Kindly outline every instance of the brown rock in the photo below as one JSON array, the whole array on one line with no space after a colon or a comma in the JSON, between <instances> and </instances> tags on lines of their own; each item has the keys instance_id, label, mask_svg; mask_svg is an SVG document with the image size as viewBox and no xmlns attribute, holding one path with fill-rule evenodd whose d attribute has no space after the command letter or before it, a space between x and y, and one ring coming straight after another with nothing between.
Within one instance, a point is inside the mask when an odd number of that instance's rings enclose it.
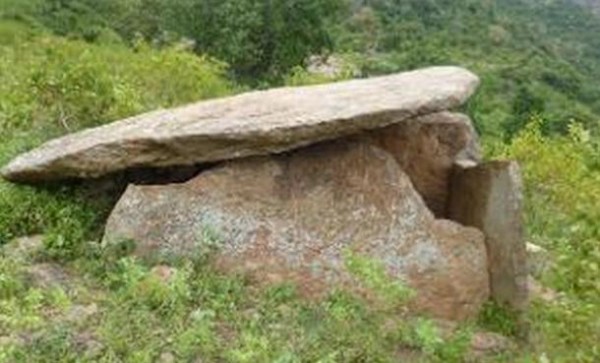
<instances>
[{"instance_id":1,"label":"brown rock","mask_svg":"<svg viewBox=\"0 0 600 363\"><path fill-rule=\"evenodd\" d=\"M474 167L466 168L457 167L453 179L449 212L450 218L462 224L478 228L484 232L486 240L492 297L498 302L518 311L525 310L527 303L527 279L528 273L526 248L522 215L522 183L518 164L514 162L495 161Z\"/></svg>"},{"instance_id":2,"label":"brown rock","mask_svg":"<svg viewBox=\"0 0 600 363\"><path fill-rule=\"evenodd\" d=\"M483 359L502 354L505 354L516 351L517 345L510 339L500 334L489 332L477 332L472 337L469 351L467 355L466 362L481 362Z\"/></svg>"},{"instance_id":3,"label":"brown rock","mask_svg":"<svg viewBox=\"0 0 600 363\"><path fill-rule=\"evenodd\" d=\"M374 143L392 154L405 172L409 175L415 188L424 199L429 208L440 218L445 217L448 199L448 194L454 164L458 162L470 162L476 164L481 161L481 153L477 134L469 118L464 115L447 112L441 112L417 118L370 132L369 137Z\"/></svg>"},{"instance_id":4,"label":"brown rock","mask_svg":"<svg viewBox=\"0 0 600 363\"><path fill-rule=\"evenodd\" d=\"M19 336L13 335L9 335L7 336L0 336L0 349L11 349L11 347L17 347L25 345L26 343L25 339Z\"/></svg>"},{"instance_id":5,"label":"brown rock","mask_svg":"<svg viewBox=\"0 0 600 363\"><path fill-rule=\"evenodd\" d=\"M552 268L553 262L549 251L542 247L531 243L527 243L526 245L528 268L528 273L537 278L541 278L543 276Z\"/></svg>"},{"instance_id":6,"label":"brown rock","mask_svg":"<svg viewBox=\"0 0 600 363\"><path fill-rule=\"evenodd\" d=\"M162 186L130 186L112 213L107 224L104 243L130 238L138 242L137 254L142 256L169 255L192 255L216 247L216 264L227 270L237 270L252 274L262 283L296 282L304 293L312 296L320 294L339 284L356 285L345 269L343 254L348 250L381 262L391 278L403 280L418 293L415 302L416 310L428 312L437 317L449 319L461 319L474 316L488 296L488 281L485 250L482 234L478 230L461 226L453 222L435 219L391 155L372 145L342 141L314 146L284 155L252 158L230 162L205 172L187 183Z\"/></svg>"},{"instance_id":7,"label":"brown rock","mask_svg":"<svg viewBox=\"0 0 600 363\"><path fill-rule=\"evenodd\" d=\"M3 177L14 182L40 182L55 179L95 177L130 168L187 165L281 152L322 141L336 139L366 130L380 128L418 116L458 107L473 93L479 81L472 73L458 67L436 67L389 76L299 88L284 88L249 93L222 99L203 102L168 110L160 110L53 140L32 151L18 157L0 171Z\"/></svg>"},{"instance_id":8,"label":"brown rock","mask_svg":"<svg viewBox=\"0 0 600 363\"><path fill-rule=\"evenodd\" d=\"M98 338L94 333L88 331L84 331L77 334L73 337L73 345L77 352L87 359L96 359L100 357L102 353L105 349L105 346Z\"/></svg>"},{"instance_id":9,"label":"brown rock","mask_svg":"<svg viewBox=\"0 0 600 363\"><path fill-rule=\"evenodd\" d=\"M1 247L1 252L7 257L16 260L28 260L32 259L43 250L44 244L44 240L45 236L41 235L35 235L31 236L27 236L18 238L10 242L6 245Z\"/></svg>"},{"instance_id":10,"label":"brown rock","mask_svg":"<svg viewBox=\"0 0 600 363\"><path fill-rule=\"evenodd\" d=\"M89 319L98 314L99 310L98 306L94 303L87 305L81 305L77 304L70 307L66 313L65 320L73 324L81 325L87 323Z\"/></svg>"},{"instance_id":11,"label":"brown rock","mask_svg":"<svg viewBox=\"0 0 600 363\"><path fill-rule=\"evenodd\" d=\"M66 269L62 268L60 265L51 263L37 263L26 268L26 275L29 282L35 287L42 289L48 289L57 287L67 289L72 286L72 278Z\"/></svg>"},{"instance_id":12,"label":"brown rock","mask_svg":"<svg viewBox=\"0 0 600 363\"><path fill-rule=\"evenodd\" d=\"M528 282L528 287L530 299L536 299L542 301L546 303L555 303L560 300L563 296L559 293L552 289L544 286L540 283L533 277L529 275Z\"/></svg>"},{"instance_id":13,"label":"brown rock","mask_svg":"<svg viewBox=\"0 0 600 363\"><path fill-rule=\"evenodd\" d=\"M163 265L159 265L154 267L151 271L152 274L157 277L159 281L163 283L167 283L171 281L173 277L176 273L176 269L173 268L169 266Z\"/></svg>"},{"instance_id":14,"label":"brown rock","mask_svg":"<svg viewBox=\"0 0 600 363\"><path fill-rule=\"evenodd\" d=\"M159 357L156 362L159 363L174 363L177 361L175 356L173 353L169 352L163 352Z\"/></svg>"}]
</instances>

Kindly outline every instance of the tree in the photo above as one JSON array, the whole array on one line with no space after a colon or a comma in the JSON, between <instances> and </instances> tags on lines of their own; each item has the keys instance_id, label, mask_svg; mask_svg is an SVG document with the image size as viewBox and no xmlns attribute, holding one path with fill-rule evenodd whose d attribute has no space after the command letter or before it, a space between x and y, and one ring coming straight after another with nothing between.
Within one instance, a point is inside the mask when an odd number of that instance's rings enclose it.
<instances>
[{"instance_id":1,"label":"tree","mask_svg":"<svg viewBox=\"0 0 600 363\"><path fill-rule=\"evenodd\" d=\"M525 84L520 84L514 100L512 109L513 117L504 124L505 138L508 140L512 139L534 116L540 116L544 113L545 107L545 103L543 99L536 96Z\"/></svg>"},{"instance_id":2,"label":"tree","mask_svg":"<svg viewBox=\"0 0 600 363\"><path fill-rule=\"evenodd\" d=\"M332 43L327 26L327 20L340 9L341 0L177 0L173 4L168 27L196 41L196 50L201 53L206 53L228 62L239 77L254 78L267 75L278 78L295 66L302 64L309 55L320 52L331 47Z\"/></svg>"}]
</instances>

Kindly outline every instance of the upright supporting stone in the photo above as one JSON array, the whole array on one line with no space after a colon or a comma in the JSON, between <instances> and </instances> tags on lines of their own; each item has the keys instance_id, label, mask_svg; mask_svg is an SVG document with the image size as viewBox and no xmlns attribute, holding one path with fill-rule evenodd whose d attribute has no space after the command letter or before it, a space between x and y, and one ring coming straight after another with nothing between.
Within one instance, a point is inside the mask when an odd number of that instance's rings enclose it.
<instances>
[{"instance_id":1,"label":"upright supporting stone","mask_svg":"<svg viewBox=\"0 0 600 363\"><path fill-rule=\"evenodd\" d=\"M486 237L491 293L495 301L518 312L524 312L527 306L527 255L522 216L522 183L519 165L515 162L495 161L471 167L457 166L453 177L448 212L449 218L468 226L476 227L483 231Z\"/></svg>"}]
</instances>

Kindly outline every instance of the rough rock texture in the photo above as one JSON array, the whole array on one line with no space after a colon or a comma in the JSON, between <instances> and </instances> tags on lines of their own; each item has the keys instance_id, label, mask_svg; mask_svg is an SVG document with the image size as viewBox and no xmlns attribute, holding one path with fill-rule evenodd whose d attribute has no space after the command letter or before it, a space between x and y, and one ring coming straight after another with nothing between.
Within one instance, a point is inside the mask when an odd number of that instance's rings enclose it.
<instances>
[{"instance_id":1,"label":"rough rock texture","mask_svg":"<svg viewBox=\"0 0 600 363\"><path fill-rule=\"evenodd\" d=\"M453 177L449 209L450 218L462 224L479 228L485 234L490 276L490 284L492 296L497 302L504 304L518 311L522 311L526 309L528 297L527 280L528 274L526 245L523 234L524 230L522 216L522 183L519 166L516 162L495 161L474 167L466 168L457 167Z\"/></svg>"},{"instance_id":2,"label":"rough rock texture","mask_svg":"<svg viewBox=\"0 0 600 363\"><path fill-rule=\"evenodd\" d=\"M493 358L494 356L503 355L505 356L519 349L516 343L510 339L497 333L489 332L477 332L472 336L467 356L465 361L475 363L484 362L486 358Z\"/></svg>"},{"instance_id":3,"label":"rough rock texture","mask_svg":"<svg viewBox=\"0 0 600 363\"><path fill-rule=\"evenodd\" d=\"M99 313L99 308L97 304L93 303L88 305L82 305L76 304L70 307L66 313L64 320L74 325L84 326L89 324L89 321L91 318Z\"/></svg>"},{"instance_id":4,"label":"rough rock texture","mask_svg":"<svg viewBox=\"0 0 600 363\"><path fill-rule=\"evenodd\" d=\"M57 264L51 263L39 263L26 267L26 276L32 286L42 289L49 289L55 287L59 287L67 290L74 285L71 276L65 268Z\"/></svg>"},{"instance_id":5,"label":"rough rock texture","mask_svg":"<svg viewBox=\"0 0 600 363\"><path fill-rule=\"evenodd\" d=\"M550 252L544 248L540 246L536 245L532 243L526 243L527 260L528 270L529 274L536 278L541 278L552 268L553 264L552 258Z\"/></svg>"},{"instance_id":6,"label":"rough rock texture","mask_svg":"<svg viewBox=\"0 0 600 363\"><path fill-rule=\"evenodd\" d=\"M226 270L239 270L251 274L264 283L291 281L298 283L300 290L310 296L319 295L334 284L357 286L344 267L344 254L349 250L383 263L391 277L402 279L417 292L414 308L440 318L457 320L474 316L489 295L486 252L481 232L449 221L435 219L413 187L408 177L389 153L366 142L350 142L346 140L318 145L277 156L248 158L229 162L203 173L186 183L161 186L130 186L110 216L104 239L105 243L128 239L138 241L137 254L149 257L164 254L189 256L216 245L216 264Z\"/></svg>"},{"instance_id":7,"label":"rough rock texture","mask_svg":"<svg viewBox=\"0 0 600 363\"><path fill-rule=\"evenodd\" d=\"M0 254L13 260L24 262L34 259L37 254L41 253L44 246L44 235L35 235L31 236L26 236L18 238L0 247Z\"/></svg>"},{"instance_id":8,"label":"rough rock texture","mask_svg":"<svg viewBox=\"0 0 600 363\"><path fill-rule=\"evenodd\" d=\"M529 297L531 301L535 300L539 300L543 302L551 304L559 301L564 298L564 295L554 290L543 285L539 282L533 277L529 275L528 280Z\"/></svg>"},{"instance_id":9,"label":"rough rock texture","mask_svg":"<svg viewBox=\"0 0 600 363\"><path fill-rule=\"evenodd\" d=\"M84 131L51 141L32 151L18 157L0 171L3 177L16 182L41 182L53 179L96 177L129 168L186 165L281 152L325 140L330 140L357 133L363 130L380 128L418 116L454 108L462 104L474 91L479 81L472 73L458 67L436 67L396 75L324 85L294 88L284 88L248 93L233 97L203 102L169 110L156 111L97 128Z\"/></svg>"},{"instance_id":10,"label":"rough rock texture","mask_svg":"<svg viewBox=\"0 0 600 363\"><path fill-rule=\"evenodd\" d=\"M469 118L465 115L447 112L442 112L416 118L381 129L371 131L368 136L374 143L392 154L405 172L409 175L416 189L436 216L440 218L445 217L447 208L448 196L453 168L456 162L477 164L481 161L481 152L477 134Z\"/></svg>"}]
</instances>

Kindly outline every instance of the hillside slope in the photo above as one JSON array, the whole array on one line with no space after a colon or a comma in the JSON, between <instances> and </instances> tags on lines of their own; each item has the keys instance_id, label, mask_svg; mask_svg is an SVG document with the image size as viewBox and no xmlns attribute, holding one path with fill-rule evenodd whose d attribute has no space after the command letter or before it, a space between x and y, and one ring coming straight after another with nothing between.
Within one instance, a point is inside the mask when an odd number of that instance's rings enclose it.
<instances>
[{"instance_id":1,"label":"hillside slope","mask_svg":"<svg viewBox=\"0 0 600 363\"><path fill-rule=\"evenodd\" d=\"M572 1L581 6L582 6L586 7L590 9L598 15L600 15L600 1L598 0L572 0Z\"/></svg>"},{"instance_id":2,"label":"hillside slope","mask_svg":"<svg viewBox=\"0 0 600 363\"><path fill-rule=\"evenodd\" d=\"M342 23L335 30L338 51L356 53L364 75L385 73L419 67L424 65L459 64L476 71L483 79L481 97L474 102L471 109L481 131L486 134L511 136L535 114L541 114L546 120L544 130L564 132L572 119L582 122L592 129L597 129L600 112L600 39L600 18L593 17L588 11L566 0L547 2L520 0L489 1L445 0L416 1L371 0L354 2Z\"/></svg>"},{"instance_id":3,"label":"hillside slope","mask_svg":"<svg viewBox=\"0 0 600 363\"><path fill-rule=\"evenodd\" d=\"M249 87L326 82L350 76L362 77L435 64L461 64L479 73L483 82L479 94L467 108L483 133L487 156L519 160L523 171L528 241L540 247L545 267L536 272L529 321L531 328L530 344L517 351L484 361L503 363L559 362L600 363L600 223L600 139L597 126L600 104L600 24L589 12L567 0L369 0L341 2L336 9L332 0L0 0L0 165L49 138L149 110L235 93ZM429 319L404 319L406 289L370 263L358 263L357 270L383 294L375 299L336 293L319 302L303 301L290 283L262 291L244 277L224 275L211 269L204 255L167 266L148 265L128 255L133 245L127 241L113 249L97 243L121 187L119 181L31 188L0 181L0 307L0 362L217 362L238 363L271 362L387 362L410 361L461 363L473 330L485 329L511 338L517 333L511 312L490 304L475 323L460 329L454 337L439 332ZM285 4L316 4L316 8L299 8L320 16L306 23L286 28L280 20L272 36L261 37L273 13L257 11L266 3L280 6L276 14L297 14ZM331 77L307 72L300 56L306 51L332 53L350 64L352 71ZM181 6L199 6L200 15L219 8L219 21L195 22L195 15L177 10ZM596 134L570 121L572 117L582 122ZM259 71L246 65L261 64ZM310 48L294 47L309 42ZM250 69L251 77L239 76Z\"/></svg>"},{"instance_id":4,"label":"hillside slope","mask_svg":"<svg viewBox=\"0 0 600 363\"><path fill-rule=\"evenodd\" d=\"M0 17L16 19L32 26L45 28L59 35L82 38L89 42L121 42L134 46L144 40L157 47L169 46L183 39L198 53L210 55L228 63L231 75L238 81L256 88L281 84L296 67L305 65L309 55L317 53L336 53L360 69L356 76L364 77L400 71L431 65L455 64L464 66L478 73L484 81L479 96L470 104L470 111L482 133L491 137L509 139L536 114L545 120L543 131L565 133L573 119L598 133L600 114L600 28L600 18L575 2L597 7L597 0L426 0L303 0L291 7L287 1L237 0L165 0L137 1L107 0L100 2L88 0L0 0Z\"/></svg>"}]
</instances>

